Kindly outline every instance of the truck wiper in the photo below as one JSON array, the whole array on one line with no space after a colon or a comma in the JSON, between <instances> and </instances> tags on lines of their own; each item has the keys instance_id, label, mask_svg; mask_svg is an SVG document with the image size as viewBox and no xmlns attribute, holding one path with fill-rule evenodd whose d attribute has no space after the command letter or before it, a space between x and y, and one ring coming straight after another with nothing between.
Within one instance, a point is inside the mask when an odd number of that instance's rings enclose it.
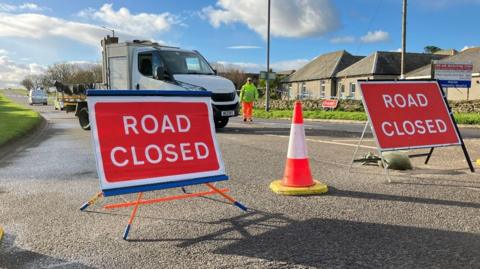
<instances>
[{"instance_id":1,"label":"truck wiper","mask_svg":"<svg viewBox=\"0 0 480 269\"><path fill-rule=\"evenodd\" d=\"M213 75L213 73L209 73L197 72L189 72L186 74L190 74L205 75Z\"/></svg>"}]
</instances>

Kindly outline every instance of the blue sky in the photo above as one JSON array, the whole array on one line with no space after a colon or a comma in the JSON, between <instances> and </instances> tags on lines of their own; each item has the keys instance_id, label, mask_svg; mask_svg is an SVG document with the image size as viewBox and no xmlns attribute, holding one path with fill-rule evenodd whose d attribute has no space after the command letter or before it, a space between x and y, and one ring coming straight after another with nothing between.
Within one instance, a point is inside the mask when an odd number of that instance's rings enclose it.
<instances>
[{"instance_id":1,"label":"blue sky","mask_svg":"<svg viewBox=\"0 0 480 269\"><path fill-rule=\"evenodd\" d=\"M121 39L153 39L163 43L198 50L210 61L233 65L248 71L257 71L264 68L266 59L266 0L202 0L112 1L108 2L88 0L78 1L55 0L37 1L14 1L0 0L0 87L17 84L24 75L41 73L49 64L68 61L81 62L96 62L100 60L99 38L109 33L100 26L114 28ZM344 49L355 55L367 55L378 50L395 51L401 47L401 0L272 0L272 24L271 61L274 69L296 69L320 54ZM477 33L480 0L409 0L407 50L420 53L427 44L460 50L467 46L480 45L480 37Z\"/></svg>"}]
</instances>

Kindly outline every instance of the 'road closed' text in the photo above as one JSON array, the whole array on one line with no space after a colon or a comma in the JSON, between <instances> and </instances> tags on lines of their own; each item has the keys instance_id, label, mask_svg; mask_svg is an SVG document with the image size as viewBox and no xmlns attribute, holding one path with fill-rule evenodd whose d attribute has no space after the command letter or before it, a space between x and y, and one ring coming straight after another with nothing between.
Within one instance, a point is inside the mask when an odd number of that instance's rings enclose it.
<instances>
[{"instance_id":1,"label":"'road closed' text","mask_svg":"<svg viewBox=\"0 0 480 269\"><path fill-rule=\"evenodd\" d=\"M148 164L173 163L179 161L191 161L202 160L208 158L210 153L209 149L206 143L200 141L191 143L179 143L177 144L169 143L161 145L156 143L150 144L144 147L131 146L129 147L117 146L112 148L110 152L110 159L113 165L117 167L124 167L128 165L141 166ZM158 133L162 134L169 133L186 133L190 131L191 125L190 119L185 115L178 115L172 116L167 115L155 116L151 114L147 114L140 117L130 115L126 115L122 117L123 128L125 135L154 135Z\"/></svg>"}]
</instances>

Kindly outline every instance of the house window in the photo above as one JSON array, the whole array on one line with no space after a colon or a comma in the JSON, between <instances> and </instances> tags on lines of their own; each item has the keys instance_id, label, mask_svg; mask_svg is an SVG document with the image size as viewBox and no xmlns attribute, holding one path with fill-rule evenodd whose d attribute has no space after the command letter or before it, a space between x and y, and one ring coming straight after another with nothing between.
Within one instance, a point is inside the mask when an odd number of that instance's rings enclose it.
<instances>
[{"instance_id":1,"label":"house window","mask_svg":"<svg viewBox=\"0 0 480 269\"><path fill-rule=\"evenodd\" d=\"M339 97L340 99L344 99L345 97L345 87L344 85L340 83L338 86L339 90Z\"/></svg>"},{"instance_id":2,"label":"house window","mask_svg":"<svg viewBox=\"0 0 480 269\"><path fill-rule=\"evenodd\" d=\"M302 82L301 86L301 90L300 94L299 99L304 99L306 97L307 93L306 83L304 82Z\"/></svg>"},{"instance_id":3,"label":"house window","mask_svg":"<svg viewBox=\"0 0 480 269\"><path fill-rule=\"evenodd\" d=\"M326 90L325 81L321 80L323 81L320 81L320 96L318 97L322 98L325 98Z\"/></svg>"},{"instance_id":4,"label":"house window","mask_svg":"<svg viewBox=\"0 0 480 269\"><path fill-rule=\"evenodd\" d=\"M356 85L355 83L350 83L350 97L353 99L355 99Z\"/></svg>"}]
</instances>

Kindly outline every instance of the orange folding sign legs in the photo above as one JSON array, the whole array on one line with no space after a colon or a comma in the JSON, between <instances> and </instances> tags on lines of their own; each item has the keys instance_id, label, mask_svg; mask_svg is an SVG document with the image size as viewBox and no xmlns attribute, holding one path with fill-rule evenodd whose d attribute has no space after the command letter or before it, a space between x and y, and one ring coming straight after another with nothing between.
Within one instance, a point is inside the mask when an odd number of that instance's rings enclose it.
<instances>
[{"instance_id":1,"label":"orange folding sign legs","mask_svg":"<svg viewBox=\"0 0 480 269\"><path fill-rule=\"evenodd\" d=\"M209 195L217 194L217 191L206 191L204 192L194 193L165 197L146 200L142 200L137 203L142 204L150 204L164 202L176 200L187 199L187 198L198 197ZM137 202L133 201L134 202L127 202L114 204L106 205L103 207L106 209L122 208L125 207L135 206ZM223 193L230 191L227 189L220 189L219 191Z\"/></svg>"},{"instance_id":2,"label":"orange folding sign legs","mask_svg":"<svg viewBox=\"0 0 480 269\"><path fill-rule=\"evenodd\" d=\"M130 229L137 212L138 208L140 204L141 203L139 203L143 195L143 192L140 192L138 195L137 201L135 202L135 206L133 210L128 223L126 227L124 232L123 239L126 240L128 236L129 232Z\"/></svg>"}]
</instances>

